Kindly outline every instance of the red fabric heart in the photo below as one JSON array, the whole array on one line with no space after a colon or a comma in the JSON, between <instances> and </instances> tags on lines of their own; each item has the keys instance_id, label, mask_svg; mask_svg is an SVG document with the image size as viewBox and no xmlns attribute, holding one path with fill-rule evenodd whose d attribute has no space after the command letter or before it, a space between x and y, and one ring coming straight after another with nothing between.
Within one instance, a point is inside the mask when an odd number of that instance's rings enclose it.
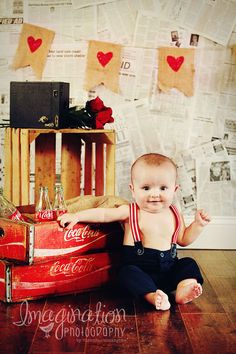
<instances>
[{"instance_id":1,"label":"red fabric heart","mask_svg":"<svg viewBox=\"0 0 236 354\"><path fill-rule=\"evenodd\" d=\"M176 72L179 70L184 61L184 57L182 56L176 58L172 56L167 56L167 61L169 65L172 69L173 70Z\"/></svg>"},{"instance_id":2,"label":"red fabric heart","mask_svg":"<svg viewBox=\"0 0 236 354\"><path fill-rule=\"evenodd\" d=\"M109 63L113 56L113 53L111 52L104 53L100 51L98 52L97 53L97 58L100 64L104 67Z\"/></svg>"},{"instance_id":3,"label":"red fabric heart","mask_svg":"<svg viewBox=\"0 0 236 354\"><path fill-rule=\"evenodd\" d=\"M42 39L40 38L36 39L35 40L33 36L29 36L27 39L28 44L31 52L33 53L34 52L40 47L42 43Z\"/></svg>"}]
</instances>

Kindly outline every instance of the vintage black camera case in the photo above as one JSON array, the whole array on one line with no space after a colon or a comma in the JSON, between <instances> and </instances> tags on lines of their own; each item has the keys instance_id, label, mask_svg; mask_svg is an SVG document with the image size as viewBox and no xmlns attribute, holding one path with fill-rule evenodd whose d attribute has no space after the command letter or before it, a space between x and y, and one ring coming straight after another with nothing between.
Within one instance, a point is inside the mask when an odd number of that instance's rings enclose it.
<instances>
[{"instance_id":1,"label":"vintage black camera case","mask_svg":"<svg viewBox=\"0 0 236 354\"><path fill-rule=\"evenodd\" d=\"M66 127L66 117L69 107L69 83L63 82L32 82L34 81L18 82L10 82L10 126L14 128L42 128L49 129L47 128L58 129Z\"/></svg>"}]
</instances>

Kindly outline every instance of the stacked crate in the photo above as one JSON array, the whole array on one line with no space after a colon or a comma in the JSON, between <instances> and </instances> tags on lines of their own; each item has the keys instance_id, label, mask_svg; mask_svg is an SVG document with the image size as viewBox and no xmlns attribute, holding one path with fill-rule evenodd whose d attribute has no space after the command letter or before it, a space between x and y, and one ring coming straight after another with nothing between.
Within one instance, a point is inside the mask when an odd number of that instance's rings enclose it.
<instances>
[{"instance_id":1,"label":"stacked crate","mask_svg":"<svg viewBox=\"0 0 236 354\"><path fill-rule=\"evenodd\" d=\"M103 195L115 195L115 144L116 136L114 130L98 130L70 129L57 130L49 129L31 129L5 128L4 153L5 157L4 170L5 174L4 185L4 195L16 205L27 205L31 203L30 194L30 174L35 174L35 193L34 200L38 201L39 186L44 185L48 186L50 199L53 200L54 194L54 185L56 181L56 160L59 155L61 168L60 175L61 182L63 186L65 199L70 199L82 194L87 195L95 194L96 196ZM30 150L34 158L34 171L31 171L30 154ZM61 144L60 148L56 143L56 139L59 135L61 139Z\"/></svg>"},{"instance_id":2,"label":"stacked crate","mask_svg":"<svg viewBox=\"0 0 236 354\"><path fill-rule=\"evenodd\" d=\"M113 280L119 263L119 249L122 245L123 231L119 223L113 223L97 225L78 224L71 230L62 229L56 221L36 223L32 222L18 222L0 218L0 300L8 302L13 302L55 295L86 291L97 288ZM83 140L90 147L85 147L85 161L81 161L80 149L74 147L76 133L62 131L65 136L63 140L66 144L62 146L62 160L62 179L65 191L65 198L71 198L78 194L81 171L75 176L74 171L84 169L84 190L87 194L91 194L93 184L96 195L100 195L114 191L114 148L107 145L114 145L114 132L98 131L89 133L79 130L76 139L80 147ZM5 155L7 159L5 165L5 183L6 197L16 203L29 200L29 145L33 139L42 137L40 141L47 139L47 144L40 147L36 142L36 171L35 175L36 190L41 181L49 186L52 200L53 186L51 180L55 181L55 172L52 168L54 158L49 164L47 160L55 156L55 144L53 151L50 139L55 142L54 131L32 131L28 129L8 129L6 131ZM19 208L22 213L34 217L34 205ZM75 178L78 178L76 190L72 191L75 183ZM95 163L95 177L92 173L92 167ZM40 170L38 164L41 158ZM26 166L28 172L23 171ZM75 166L76 160L79 167ZM42 158L44 154L44 164ZM17 165L19 170L15 170Z\"/></svg>"},{"instance_id":3,"label":"stacked crate","mask_svg":"<svg viewBox=\"0 0 236 354\"><path fill-rule=\"evenodd\" d=\"M78 224L71 230L61 229L56 221L36 223L18 222L1 218L0 225L0 299L7 302L12 302L49 296L76 292L87 291L91 289L97 288L113 280L119 261L119 250L122 243L123 235L123 231L121 227L118 223L113 223L97 225L89 224Z\"/></svg>"}]
</instances>

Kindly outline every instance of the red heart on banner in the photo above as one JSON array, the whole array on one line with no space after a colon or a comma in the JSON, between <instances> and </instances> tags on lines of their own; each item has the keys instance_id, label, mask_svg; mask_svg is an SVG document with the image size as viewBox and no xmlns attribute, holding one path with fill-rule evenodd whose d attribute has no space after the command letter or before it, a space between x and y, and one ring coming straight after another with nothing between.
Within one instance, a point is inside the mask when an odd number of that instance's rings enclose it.
<instances>
[{"instance_id":1,"label":"red heart on banner","mask_svg":"<svg viewBox=\"0 0 236 354\"><path fill-rule=\"evenodd\" d=\"M40 47L42 43L42 39L40 38L36 39L35 40L33 36L29 36L27 39L28 44L31 52L33 53L34 52Z\"/></svg>"},{"instance_id":2,"label":"red heart on banner","mask_svg":"<svg viewBox=\"0 0 236 354\"><path fill-rule=\"evenodd\" d=\"M184 57L182 56L176 58L172 56L167 56L167 61L169 65L172 69L173 70L176 72L179 70L184 61Z\"/></svg>"},{"instance_id":3,"label":"red heart on banner","mask_svg":"<svg viewBox=\"0 0 236 354\"><path fill-rule=\"evenodd\" d=\"M98 52L97 53L97 58L100 64L104 67L109 63L113 56L113 53L111 52L104 53L100 51Z\"/></svg>"}]
</instances>

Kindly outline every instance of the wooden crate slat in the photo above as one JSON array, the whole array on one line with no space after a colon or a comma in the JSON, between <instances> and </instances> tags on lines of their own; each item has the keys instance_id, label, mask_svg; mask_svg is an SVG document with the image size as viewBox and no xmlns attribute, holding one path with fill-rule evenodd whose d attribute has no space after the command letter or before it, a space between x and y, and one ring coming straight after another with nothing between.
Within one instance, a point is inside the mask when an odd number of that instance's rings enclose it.
<instances>
[{"instance_id":1,"label":"wooden crate slat","mask_svg":"<svg viewBox=\"0 0 236 354\"><path fill-rule=\"evenodd\" d=\"M112 132L107 133L103 131L101 132L102 131L97 132L96 130L94 131L89 130L85 132L87 133L80 133L81 139L85 141L86 142L91 142L107 144L113 144L114 140L114 133Z\"/></svg>"},{"instance_id":2,"label":"wooden crate slat","mask_svg":"<svg viewBox=\"0 0 236 354\"><path fill-rule=\"evenodd\" d=\"M69 199L74 197L80 195L81 166L81 140L79 135L70 134L64 134L63 132L62 137L61 160L61 180L64 190L65 199Z\"/></svg>"},{"instance_id":3,"label":"wooden crate slat","mask_svg":"<svg viewBox=\"0 0 236 354\"><path fill-rule=\"evenodd\" d=\"M42 133L40 132L29 130L28 130L29 136L29 143L32 143L35 139L36 141L36 138Z\"/></svg>"},{"instance_id":4,"label":"wooden crate slat","mask_svg":"<svg viewBox=\"0 0 236 354\"><path fill-rule=\"evenodd\" d=\"M50 200L53 201L54 199L54 186L56 179L55 167L56 162L55 141L55 134L40 134L35 141L35 202L37 202L39 195L39 189L40 185L46 186L48 187Z\"/></svg>"},{"instance_id":5,"label":"wooden crate slat","mask_svg":"<svg viewBox=\"0 0 236 354\"><path fill-rule=\"evenodd\" d=\"M115 131L113 130L101 129L87 129L89 130L83 129L73 129L69 128L71 129L61 129L57 130L53 129L28 129L32 138L31 142L33 139L34 141L34 134L36 138L36 136L42 133L46 134L49 133L57 133L70 134L68 133L75 134L79 134L82 140L93 142L98 142L108 144L114 144L115 142Z\"/></svg>"},{"instance_id":6,"label":"wooden crate slat","mask_svg":"<svg viewBox=\"0 0 236 354\"><path fill-rule=\"evenodd\" d=\"M21 187L21 198L20 205L25 205L30 204L30 195L29 191L30 183L30 151L29 138L29 134L27 130L21 130L20 135L20 139L21 149L20 154L21 152Z\"/></svg>"},{"instance_id":7,"label":"wooden crate slat","mask_svg":"<svg viewBox=\"0 0 236 354\"><path fill-rule=\"evenodd\" d=\"M93 145L91 142L87 142L85 145L85 152L84 171L84 194L87 195L92 195L92 184L93 168L92 164L93 158L92 160L93 152Z\"/></svg>"},{"instance_id":8,"label":"wooden crate slat","mask_svg":"<svg viewBox=\"0 0 236 354\"><path fill-rule=\"evenodd\" d=\"M21 150L20 141L20 129L13 129L12 134L12 185L12 202L16 205L20 205L21 197L21 187L20 189L21 183L21 171L20 167L21 165L21 161L20 148Z\"/></svg>"},{"instance_id":9,"label":"wooden crate slat","mask_svg":"<svg viewBox=\"0 0 236 354\"><path fill-rule=\"evenodd\" d=\"M10 128L6 128L5 132L4 149L4 157L5 155L4 162L4 170L5 174L4 183L4 195L5 195L7 199L11 200L12 198L12 131Z\"/></svg>"},{"instance_id":10,"label":"wooden crate slat","mask_svg":"<svg viewBox=\"0 0 236 354\"><path fill-rule=\"evenodd\" d=\"M95 194L96 196L100 196L104 194L104 144L96 143L96 147L95 166Z\"/></svg>"},{"instance_id":11,"label":"wooden crate slat","mask_svg":"<svg viewBox=\"0 0 236 354\"><path fill-rule=\"evenodd\" d=\"M115 145L108 144L107 146L106 144L106 195L115 195Z\"/></svg>"}]
</instances>

